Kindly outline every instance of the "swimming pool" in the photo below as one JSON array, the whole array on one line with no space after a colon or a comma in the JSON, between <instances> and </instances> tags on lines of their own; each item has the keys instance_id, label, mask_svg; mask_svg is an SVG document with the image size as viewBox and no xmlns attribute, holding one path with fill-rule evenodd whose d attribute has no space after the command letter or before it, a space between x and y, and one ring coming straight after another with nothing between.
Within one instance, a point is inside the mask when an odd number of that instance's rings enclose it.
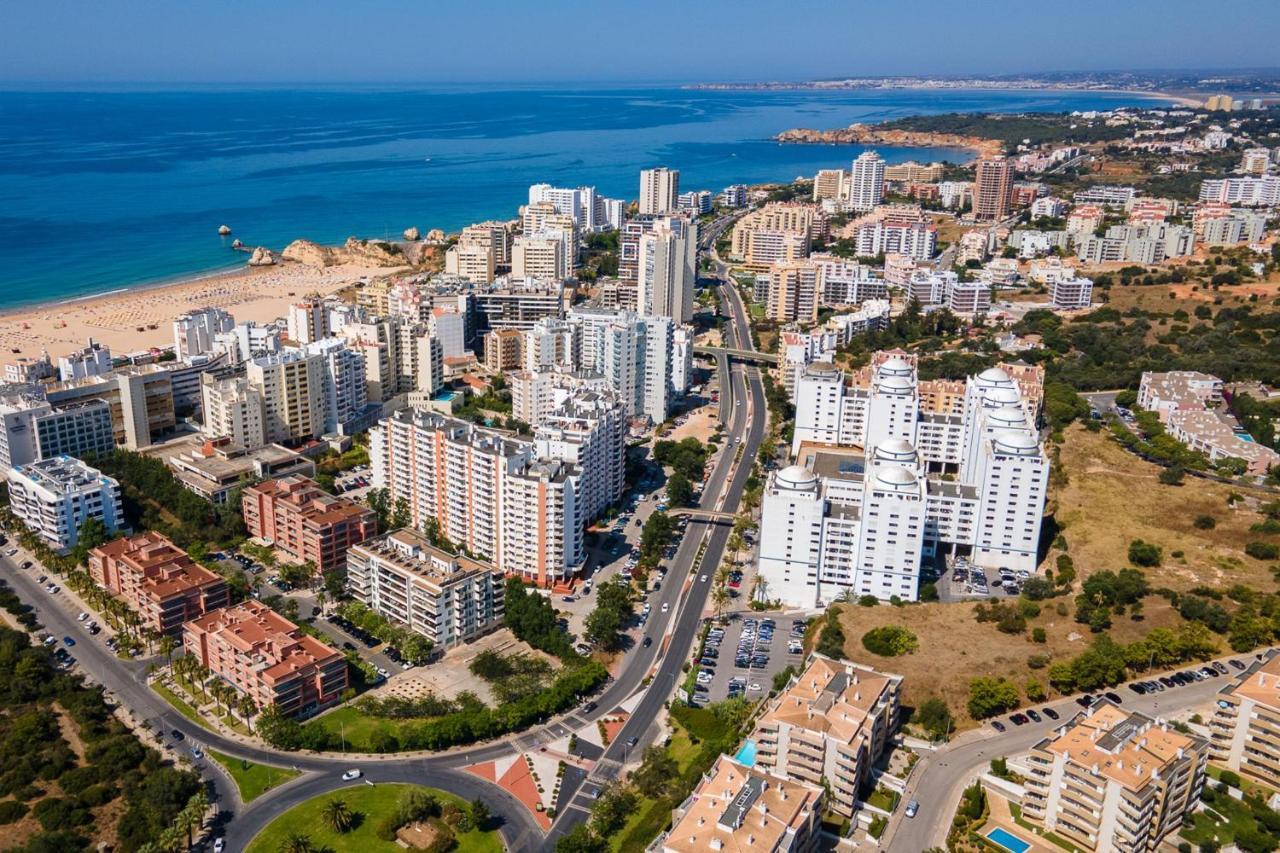
<instances>
[{"instance_id":1,"label":"swimming pool","mask_svg":"<svg viewBox=\"0 0 1280 853\"><path fill-rule=\"evenodd\" d=\"M1003 828L997 827L988 832L986 837L999 846L1013 853L1024 853L1031 847L1030 843L1023 840L1009 832Z\"/></svg>"},{"instance_id":2,"label":"swimming pool","mask_svg":"<svg viewBox=\"0 0 1280 853\"><path fill-rule=\"evenodd\" d=\"M739 750L734 759L740 764L746 767L754 767L756 761L757 751L757 747L754 741L747 739Z\"/></svg>"}]
</instances>

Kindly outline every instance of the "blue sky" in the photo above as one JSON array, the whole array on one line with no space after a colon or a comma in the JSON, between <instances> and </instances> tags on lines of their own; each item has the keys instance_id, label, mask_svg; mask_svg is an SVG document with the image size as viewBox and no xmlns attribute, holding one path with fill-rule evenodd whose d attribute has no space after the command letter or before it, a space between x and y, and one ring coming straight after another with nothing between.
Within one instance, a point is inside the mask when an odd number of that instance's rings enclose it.
<instances>
[{"instance_id":1,"label":"blue sky","mask_svg":"<svg viewBox=\"0 0 1280 853\"><path fill-rule=\"evenodd\" d=\"M7 0L0 22L0 82L375 82L788 80L841 75L1010 73L1055 70L1258 67L1277 64L1276 33L1280 31L1280 4L1274 0L1236 5L1192 0L910 0L895 2L859 0L594 0L539 0L535 2L443 0L42 0Z\"/></svg>"}]
</instances>

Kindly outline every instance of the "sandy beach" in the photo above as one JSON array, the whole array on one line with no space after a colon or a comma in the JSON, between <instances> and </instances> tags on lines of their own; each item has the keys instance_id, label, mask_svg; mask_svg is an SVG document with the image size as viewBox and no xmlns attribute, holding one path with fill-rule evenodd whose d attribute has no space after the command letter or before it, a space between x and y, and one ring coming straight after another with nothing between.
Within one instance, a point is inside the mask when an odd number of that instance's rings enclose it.
<instances>
[{"instance_id":1,"label":"sandy beach","mask_svg":"<svg viewBox=\"0 0 1280 853\"><path fill-rule=\"evenodd\" d=\"M0 365L24 357L37 357L45 349L54 359L79 347L90 337L107 345L117 355L173 343L172 320L190 310L210 306L226 309L239 322L250 320L264 322L285 316L289 302L308 293L331 294L364 278L384 276L401 271L395 268L348 264L319 268L286 261L275 266L212 275L168 284L138 288L87 299L58 302L0 312Z\"/></svg>"}]
</instances>

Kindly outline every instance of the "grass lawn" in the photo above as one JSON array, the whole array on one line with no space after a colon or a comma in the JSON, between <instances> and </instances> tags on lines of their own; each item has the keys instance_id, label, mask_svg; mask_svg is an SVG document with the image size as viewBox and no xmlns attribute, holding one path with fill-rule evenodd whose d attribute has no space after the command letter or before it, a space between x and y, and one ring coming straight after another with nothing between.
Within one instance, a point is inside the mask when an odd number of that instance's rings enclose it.
<instances>
[{"instance_id":1,"label":"grass lawn","mask_svg":"<svg viewBox=\"0 0 1280 853\"><path fill-rule=\"evenodd\" d=\"M376 825L396 810L399 798L404 791L416 787L434 794L443 803L452 803L461 807L467 804L459 798L441 790L402 784L384 784L372 786L357 784L347 788L308 800L282 814L258 834L248 846L247 853L277 853L284 841L296 834L306 835L318 849L326 848L336 853L402 853L403 849L394 842L382 841L375 833ZM351 810L361 816L357 827L344 834L334 833L325 826L320 815L326 803L335 796L343 799ZM458 833L456 850L460 853L501 853L503 845L497 831Z\"/></svg>"},{"instance_id":2,"label":"grass lawn","mask_svg":"<svg viewBox=\"0 0 1280 853\"><path fill-rule=\"evenodd\" d=\"M1255 782L1241 776L1239 787L1246 795L1255 795L1261 797L1265 802L1276 792L1267 786ZM1207 775L1216 782L1221 781L1221 776L1225 768L1210 764L1207 768Z\"/></svg>"},{"instance_id":3,"label":"grass lawn","mask_svg":"<svg viewBox=\"0 0 1280 853\"><path fill-rule=\"evenodd\" d=\"M152 689L167 701L186 718L199 725L205 725L205 720L196 710L165 685L157 683L152 685Z\"/></svg>"},{"instance_id":4,"label":"grass lawn","mask_svg":"<svg viewBox=\"0 0 1280 853\"><path fill-rule=\"evenodd\" d=\"M241 800L246 803L250 802L266 791L299 775L299 771L262 764L257 764L209 750L208 754L228 771L236 783L240 793Z\"/></svg>"},{"instance_id":5,"label":"grass lawn","mask_svg":"<svg viewBox=\"0 0 1280 853\"><path fill-rule=\"evenodd\" d=\"M1220 794L1206 786L1202 795L1205 809L1190 816L1189 821L1180 831L1180 836L1195 845L1214 843L1219 846L1225 846L1247 834L1250 841L1256 841L1259 835L1266 832L1265 826L1257 820L1249 803L1236 800L1227 794ZM1241 843L1245 849L1263 849L1256 846L1248 847ZM1266 805L1259 805L1262 810L1267 811Z\"/></svg>"},{"instance_id":6,"label":"grass lawn","mask_svg":"<svg viewBox=\"0 0 1280 853\"><path fill-rule=\"evenodd\" d=\"M884 788L878 788L865 800L868 804L881 809L887 812L892 812L896 806L899 798L897 794Z\"/></svg>"},{"instance_id":7,"label":"grass lawn","mask_svg":"<svg viewBox=\"0 0 1280 853\"><path fill-rule=\"evenodd\" d=\"M1023 818L1020 804L1010 802L1009 806L1012 817L1017 825L1032 832L1057 846L1073 853L1079 848L1052 832L1041 829Z\"/></svg>"},{"instance_id":8,"label":"grass lawn","mask_svg":"<svg viewBox=\"0 0 1280 853\"><path fill-rule=\"evenodd\" d=\"M669 805L661 800L641 799L623 827L609 838L610 849L619 853L639 853L664 829L671 816ZM692 766L700 751L699 746L694 743L685 728L672 719L673 733L667 750L675 760L680 774L686 773Z\"/></svg>"},{"instance_id":9,"label":"grass lawn","mask_svg":"<svg viewBox=\"0 0 1280 853\"><path fill-rule=\"evenodd\" d=\"M347 751L356 752L370 752L371 735L378 729L386 729L397 734L405 725L421 723L422 719L397 720L366 715L352 705L348 704L328 712L310 721L307 725L317 725L345 739Z\"/></svg>"}]
</instances>

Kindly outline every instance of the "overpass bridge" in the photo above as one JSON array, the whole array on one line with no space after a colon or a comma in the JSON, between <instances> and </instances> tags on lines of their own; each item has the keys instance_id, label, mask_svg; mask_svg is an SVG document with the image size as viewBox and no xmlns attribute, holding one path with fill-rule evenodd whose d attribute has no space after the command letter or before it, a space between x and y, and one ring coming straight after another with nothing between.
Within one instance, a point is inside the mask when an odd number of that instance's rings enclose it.
<instances>
[{"instance_id":1,"label":"overpass bridge","mask_svg":"<svg viewBox=\"0 0 1280 853\"><path fill-rule=\"evenodd\" d=\"M695 346L693 350L695 355L718 356L723 355L733 359L773 365L779 364L780 360L779 355L744 349L701 346Z\"/></svg>"},{"instance_id":2,"label":"overpass bridge","mask_svg":"<svg viewBox=\"0 0 1280 853\"><path fill-rule=\"evenodd\" d=\"M685 515L695 519L717 522L734 523L739 516L734 513L695 508L671 508L666 511L668 515L675 516Z\"/></svg>"}]
</instances>

